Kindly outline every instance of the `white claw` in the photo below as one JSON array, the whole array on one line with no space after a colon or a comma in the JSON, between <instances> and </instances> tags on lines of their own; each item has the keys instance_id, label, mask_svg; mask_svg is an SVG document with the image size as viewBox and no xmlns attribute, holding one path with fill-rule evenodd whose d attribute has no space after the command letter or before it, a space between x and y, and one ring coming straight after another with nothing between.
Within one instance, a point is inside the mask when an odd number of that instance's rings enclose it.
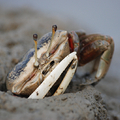
<instances>
[{"instance_id":1,"label":"white claw","mask_svg":"<svg viewBox=\"0 0 120 120\"><path fill-rule=\"evenodd\" d=\"M50 89L58 79L62 73L73 59L76 59L77 55L76 57L76 52L74 52L70 54L63 59L56 67L49 75L39 86L29 97L28 99L40 99L44 98L46 94L47 94ZM68 83L69 85L70 80L68 80L68 82L61 83L61 84L60 88L61 86L64 87L66 90L65 86L66 88ZM67 76L71 74L68 72L66 73L69 73ZM53 95L57 95L56 93ZM67 80L66 78L65 82ZM64 80L66 77L65 75L65 77ZM76 65L75 66L76 68ZM59 91L59 88L58 89Z\"/></svg>"},{"instance_id":2,"label":"white claw","mask_svg":"<svg viewBox=\"0 0 120 120\"><path fill-rule=\"evenodd\" d=\"M71 80L72 79L77 67L77 61L78 63L77 56L75 55L73 63L72 63L67 72L61 83L56 91L53 96L59 95L64 93Z\"/></svg>"}]
</instances>

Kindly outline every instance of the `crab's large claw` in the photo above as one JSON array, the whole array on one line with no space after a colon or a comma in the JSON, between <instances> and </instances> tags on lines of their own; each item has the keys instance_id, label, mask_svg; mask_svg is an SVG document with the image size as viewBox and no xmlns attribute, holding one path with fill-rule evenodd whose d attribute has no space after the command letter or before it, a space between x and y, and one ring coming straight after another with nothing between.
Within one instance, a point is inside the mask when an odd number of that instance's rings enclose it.
<instances>
[{"instance_id":1,"label":"crab's large claw","mask_svg":"<svg viewBox=\"0 0 120 120\"><path fill-rule=\"evenodd\" d=\"M45 97L45 96L49 91L61 75L66 69L67 67L68 69L61 83L53 95L56 96L54 95L58 95L64 93L64 92L69 84L76 70L78 61L77 59L76 52L74 52L70 54L63 59L56 67L49 75L40 85L29 97L28 99L41 99Z\"/></svg>"}]
</instances>

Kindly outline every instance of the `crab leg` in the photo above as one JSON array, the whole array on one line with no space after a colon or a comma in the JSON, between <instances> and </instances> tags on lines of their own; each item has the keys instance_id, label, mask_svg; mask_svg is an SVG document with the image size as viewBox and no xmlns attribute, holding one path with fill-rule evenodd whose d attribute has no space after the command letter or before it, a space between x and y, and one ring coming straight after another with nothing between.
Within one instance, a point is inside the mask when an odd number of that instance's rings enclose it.
<instances>
[{"instance_id":1,"label":"crab leg","mask_svg":"<svg viewBox=\"0 0 120 120\"><path fill-rule=\"evenodd\" d=\"M107 72L111 62L112 54L113 56L114 47L114 43L112 39L111 38L111 43L108 49L109 50L106 50L103 54L100 59L100 61L97 72L95 78L99 80L104 77Z\"/></svg>"},{"instance_id":2,"label":"crab leg","mask_svg":"<svg viewBox=\"0 0 120 120\"><path fill-rule=\"evenodd\" d=\"M105 50L102 54L100 58L100 61L97 57L95 65L93 68L92 72L95 72L93 71L97 70L96 74L95 79L90 79L92 80L87 79L85 82L80 84L81 85L87 85L91 84L95 85L104 77L108 70L110 65L114 50L114 43L112 38L109 38L109 44L107 50ZM106 42L108 38L107 38L103 41ZM103 46L104 48L104 45ZM99 65L98 63L99 62Z\"/></svg>"},{"instance_id":3,"label":"crab leg","mask_svg":"<svg viewBox=\"0 0 120 120\"><path fill-rule=\"evenodd\" d=\"M58 79L62 73L66 68L72 60L76 59L77 55L76 57L76 52L74 52L70 54L61 61L56 67L49 75L40 85L29 97L28 99L40 99L44 98L46 94L47 94L50 89ZM67 86L67 82L65 82L66 84ZM65 84L63 86L67 87L65 85Z\"/></svg>"}]
</instances>

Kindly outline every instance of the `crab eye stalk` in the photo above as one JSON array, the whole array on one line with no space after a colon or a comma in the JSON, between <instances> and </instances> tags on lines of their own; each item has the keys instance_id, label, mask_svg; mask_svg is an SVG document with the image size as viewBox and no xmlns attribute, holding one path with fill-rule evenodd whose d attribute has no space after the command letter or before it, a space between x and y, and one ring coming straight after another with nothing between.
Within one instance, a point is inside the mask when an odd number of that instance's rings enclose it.
<instances>
[{"instance_id":1,"label":"crab eye stalk","mask_svg":"<svg viewBox=\"0 0 120 120\"><path fill-rule=\"evenodd\" d=\"M34 66L37 67L39 66L39 64L37 60L37 41L38 35L37 34L33 34L33 38L35 45L35 61Z\"/></svg>"},{"instance_id":2,"label":"crab eye stalk","mask_svg":"<svg viewBox=\"0 0 120 120\"><path fill-rule=\"evenodd\" d=\"M57 25L53 25L52 28L52 37L50 43L50 44L46 53L47 58L49 56L50 48L51 48L54 37L55 33L57 29Z\"/></svg>"},{"instance_id":3,"label":"crab eye stalk","mask_svg":"<svg viewBox=\"0 0 120 120\"><path fill-rule=\"evenodd\" d=\"M57 25L53 25L52 27L52 31L53 29L56 33L57 27Z\"/></svg>"}]
</instances>

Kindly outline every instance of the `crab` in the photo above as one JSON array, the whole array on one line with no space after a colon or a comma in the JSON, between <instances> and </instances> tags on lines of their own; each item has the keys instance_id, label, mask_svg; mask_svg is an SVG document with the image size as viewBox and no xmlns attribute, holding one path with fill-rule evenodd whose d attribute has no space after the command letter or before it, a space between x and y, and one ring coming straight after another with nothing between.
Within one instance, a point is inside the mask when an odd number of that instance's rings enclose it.
<instances>
[{"instance_id":1,"label":"crab","mask_svg":"<svg viewBox=\"0 0 120 120\"><path fill-rule=\"evenodd\" d=\"M12 92L14 94L20 96L26 96L30 99L41 99L47 96L52 96L59 95L64 93L72 78L76 71L77 67L83 66L84 65L95 59L96 59L96 61L93 67L93 71L96 71L96 74L93 80L88 80L85 82L81 83L81 85L85 85L96 84L104 77L107 72L110 65L114 50L114 43L112 38L111 37L98 34L94 34L86 35L86 33L82 31L74 31L68 32L64 30L57 30L57 25L53 25L52 28L52 32L50 32L42 36L40 40L38 42L37 39L38 38L37 34L33 34L33 39L35 44L35 48L30 49L24 56L20 62L8 73L6 84L8 90Z\"/></svg>"}]
</instances>

